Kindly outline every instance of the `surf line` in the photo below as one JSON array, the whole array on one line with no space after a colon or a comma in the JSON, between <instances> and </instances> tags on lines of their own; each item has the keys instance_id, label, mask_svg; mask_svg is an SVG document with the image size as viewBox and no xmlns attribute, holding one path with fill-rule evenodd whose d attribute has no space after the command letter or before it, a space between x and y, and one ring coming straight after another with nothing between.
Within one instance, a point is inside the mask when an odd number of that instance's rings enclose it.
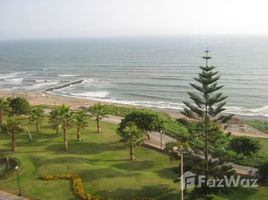
<instances>
[{"instance_id":1,"label":"surf line","mask_svg":"<svg viewBox=\"0 0 268 200\"><path fill-rule=\"evenodd\" d=\"M83 83L85 81L81 79L82 80L78 80L70 82L64 84L49 88L44 91L49 92L59 89L60 89L74 85Z\"/></svg>"}]
</instances>

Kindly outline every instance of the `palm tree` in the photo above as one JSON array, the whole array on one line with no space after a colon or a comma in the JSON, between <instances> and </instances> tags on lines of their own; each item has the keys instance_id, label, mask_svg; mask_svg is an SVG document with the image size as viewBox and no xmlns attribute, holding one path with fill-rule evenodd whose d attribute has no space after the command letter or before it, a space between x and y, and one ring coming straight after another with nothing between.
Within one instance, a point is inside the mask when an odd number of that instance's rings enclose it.
<instances>
[{"instance_id":1,"label":"palm tree","mask_svg":"<svg viewBox=\"0 0 268 200\"><path fill-rule=\"evenodd\" d=\"M73 116L73 120L76 126L77 132L76 130L77 136L77 141L80 142L81 142L81 129L85 127L87 127L88 123L87 121L89 117L86 112L87 111L82 110L78 110L80 111L75 112Z\"/></svg>"},{"instance_id":2,"label":"palm tree","mask_svg":"<svg viewBox=\"0 0 268 200\"><path fill-rule=\"evenodd\" d=\"M59 129L60 131L61 126L59 118L59 107L56 108L49 113L49 122L51 125L53 129L55 129L57 136L59 133Z\"/></svg>"},{"instance_id":3,"label":"palm tree","mask_svg":"<svg viewBox=\"0 0 268 200\"><path fill-rule=\"evenodd\" d=\"M71 128L72 122L72 113L69 107L64 105L63 105L56 109L58 109L58 118L60 125L63 130L64 142L65 151L66 151L70 150L68 148L68 139L67 130L70 126Z\"/></svg>"},{"instance_id":4,"label":"palm tree","mask_svg":"<svg viewBox=\"0 0 268 200\"><path fill-rule=\"evenodd\" d=\"M128 144L130 148L130 160L135 160L135 147L143 142L144 138L143 133L135 124L136 123L131 122L126 125L126 126L123 130L119 128L117 132L124 142Z\"/></svg>"},{"instance_id":5,"label":"palm tree","mask_svg":"<svg viewBox=\"0 0 268 200\"><path fill-rule=\"evenodd\" d=\"M89 111L90 112L92 116L94 116L97 123L97 133L101 133L100 120L104 117L106 116L105 105L103 105L99 103L96 103L98 104L94 104L91 108L90 106Z\"/></svg>"},{"instance_id":6,"label":"palm tree","mask_svg":"<svg viewBox=\"0 0 268 200\"><path fill-rule=\"evenodd\" d=\"M40 124L41 124L45 116L44 114L44 110L39 106L32 108L31 112L30 113L30 121L34 123L36 127L36 133L39 133Z\"/></svg>"},{"instance_id":7,"label":"palm tree","mask_svg":"<svg viewBox=\"0 0 268 200\"><path fill-rule=\"evenodd\" d=\"M11 137L11 150L15 152L16 150L16 135L24 130L22 128L19 121L14 118L8 118L10 119L6 119L8 120L3 124L2 129L3 132L9 134Z\"/></svg>"},{"instance_id":8,"label":"palm tree","mask_svg":"<svg viewBox=\"0 0 268 200\"><path fill-rule=\"evenodd\" d=\"M3 115L10 111L9 103L6 99L2 97L1 99L0 97L0 125L4 124L3 123Z\"/></svg>"}]
</instances>

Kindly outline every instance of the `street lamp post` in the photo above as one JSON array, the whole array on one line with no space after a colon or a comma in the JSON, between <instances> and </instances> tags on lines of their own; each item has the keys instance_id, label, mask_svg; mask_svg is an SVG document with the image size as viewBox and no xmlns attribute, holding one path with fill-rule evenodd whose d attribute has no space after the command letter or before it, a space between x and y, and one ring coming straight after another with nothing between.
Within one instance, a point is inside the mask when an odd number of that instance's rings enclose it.
<instances>
[{"instance_id":1,"label":"street lamp post","mask_svg":"<svg viewBox=\"0 0 268 200\"><path fill-rule=\"evenodd\" d=\"M160 145L162 151L163 149L163 131L161 129L160 134Z\"/></svg>"},{"instance_id":2,"label":"street lamp post","mask_svg":"<svg viewBox=\"0 0 268 200\"><path fill-rule=\"evenodd\" d=\"M183 177L184 171L183 167L184 165L183 160L184 162L183 154L189 152L187 151L182 147L184 146L180 146L180 148L179 148L175 146L174 148L173 146L173 152L177 153L178 155L179 157L180 155L180 171L181 175L180 184L180 200L184 200L184 181Z\"/></svg>"},{"instance_id":3,"label":"street lamp post","mask_svg":"<svg viewBox=\"0 0 268 200\"><path fill-rule=\"evenodd\" d=\"M18 186L19 191L18 196L22 196L21 192L21 188L19 174L19 168L17 165L15 168L17 176L17 180Z\"/></svg>"}]
</instances>

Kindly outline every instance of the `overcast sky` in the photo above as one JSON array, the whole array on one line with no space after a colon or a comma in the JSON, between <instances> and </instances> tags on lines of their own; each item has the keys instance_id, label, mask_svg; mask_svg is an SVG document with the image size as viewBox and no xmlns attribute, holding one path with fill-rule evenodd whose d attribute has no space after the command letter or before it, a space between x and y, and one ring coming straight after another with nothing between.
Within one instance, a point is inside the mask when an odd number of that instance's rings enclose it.
<instances>
[{"instance_id":1,"label":"overcast sky","mask_svg":"<svg viewBox=\"0 0 268 200\"><path fill-rule=\"evenodd\" d=\"M20 38L75 37L117 36L124 35L196 35L200 34L205 35L210 34L214 35L247 34L252 34L263 35L268 34L268 0L0 0L0 39Z\"/></svg>"}]
</instances>

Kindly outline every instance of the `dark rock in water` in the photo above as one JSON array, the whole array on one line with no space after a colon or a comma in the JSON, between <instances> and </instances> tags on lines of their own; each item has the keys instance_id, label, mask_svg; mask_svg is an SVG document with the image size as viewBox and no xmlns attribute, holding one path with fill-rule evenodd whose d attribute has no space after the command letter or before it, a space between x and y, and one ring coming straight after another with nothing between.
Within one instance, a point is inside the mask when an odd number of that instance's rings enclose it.
<instances>
[{"instance_id":1,"label":"dark rock in water","mask_svg":"<svg viewBox=\"0 0 268 200\"><path fill-rule=\"evenodd\" d=\"M60 89L71 86L72 85L74 85L82 83L84 80L80 79L82 80L78 80L70 82L60 85L46 89L46 92L49 92L50 90L50 92L55 90Z\"/></svg>"}]
</instances>

